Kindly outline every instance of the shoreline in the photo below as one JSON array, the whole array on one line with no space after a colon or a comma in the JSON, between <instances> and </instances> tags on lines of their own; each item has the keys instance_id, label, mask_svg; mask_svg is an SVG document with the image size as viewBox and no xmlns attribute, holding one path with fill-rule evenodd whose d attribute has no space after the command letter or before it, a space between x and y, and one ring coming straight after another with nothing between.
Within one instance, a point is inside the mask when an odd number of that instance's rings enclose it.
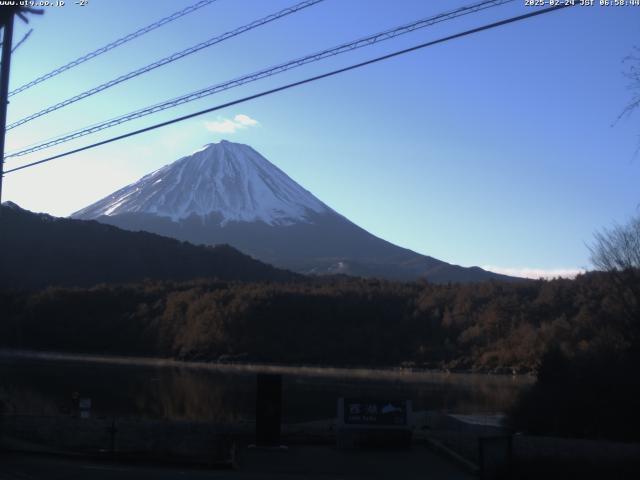
<instances>
[{"instance_id":1,"label":"shoreline","mask_svg":"<svg viewBox=\"0 0 640 480\"><path fill-rule=\"evenodd\" d=\"M297 376L364 379L373 378L394 381L418 382L432 378L445 379L450 376L458 381L462 378L477 378L481 376L498 379L516 379L520 381L528 380L528 383L535 383L535 377L529 373L495 373L484 371L453 371L438 369L416 369L399 366L377 367L356 366L352 367L342 366L295 365L241 362L188 361L171 358L132 356L124 355L92 354L0 348L0 359L43 360L61 362L83 362L113 365L165 368L179 368L200 369L242 374L258 373L293 374Z\"/></svg>"}]
</instances>

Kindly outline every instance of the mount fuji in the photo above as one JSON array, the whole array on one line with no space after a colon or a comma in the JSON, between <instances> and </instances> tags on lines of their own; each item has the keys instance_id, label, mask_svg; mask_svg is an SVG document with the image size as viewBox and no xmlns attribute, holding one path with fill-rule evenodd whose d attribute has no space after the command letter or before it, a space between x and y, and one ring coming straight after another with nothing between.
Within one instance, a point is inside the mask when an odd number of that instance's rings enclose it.
<instances>
[{"instance_id":1,"label":"mount fuji","mask_svg":"<svg viewBox=\"0 0 640 480\"><path fill-rule=\"evenodd\" d=\"M197 151L157 170L72 215L74 219L94 220L129 230L150 232L197 244L212 245L226 243L262 261L305 274L345 274L403 280L422 278L435 282L467 282L491 279L514 279L473 267L467 268L451 264L399 247L369 233L333 210L294 181L250 146L222 140L205 146Z\"/></svg>"}]
</instances>

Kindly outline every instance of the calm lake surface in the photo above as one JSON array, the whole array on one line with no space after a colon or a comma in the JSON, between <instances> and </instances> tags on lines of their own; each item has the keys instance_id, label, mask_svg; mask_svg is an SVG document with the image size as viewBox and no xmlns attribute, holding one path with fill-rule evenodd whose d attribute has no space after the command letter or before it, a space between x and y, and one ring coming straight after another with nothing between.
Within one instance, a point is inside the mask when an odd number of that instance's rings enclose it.
<instances>
[{"instance_id":1,"label":"calm lake surface","mask_svg":"<svg viewBox=\"0 0 640 480\"><path fill-rule=\"evenodd\" d=\"M466 414L505 412L513 403L519 394L534 382L530 377L477 374L460 374L309 368L216 365L133 359L8 352L0 352L0 402L8 414L55 415L67 412L73 404L72 397L74 391L92 400L92 416L161 418L175 420L202 420L223 423L255 420L256 373L266 371L283 373L283 420L288 423L328 419L336 416L336 402L339 397L351 397L387 400L412 399L414 410L435 410Z\"/></svg>"}]
</instances>

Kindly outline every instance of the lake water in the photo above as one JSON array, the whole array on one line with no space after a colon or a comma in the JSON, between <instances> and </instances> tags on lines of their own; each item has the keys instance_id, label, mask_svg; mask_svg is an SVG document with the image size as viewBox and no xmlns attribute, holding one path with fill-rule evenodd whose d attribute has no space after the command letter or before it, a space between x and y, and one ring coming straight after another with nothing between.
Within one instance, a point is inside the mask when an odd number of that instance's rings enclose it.
<instances>
[{"instance_id":1,"label":"lake water","mask_svg":"<svg viewBox=\"0 0 640 480\"><path fill-rule=\"evenodd\" d=\"M0 402L8 414L53 415L68 412L73 405L72 394L77 391L80 397L92 398L92 416L161 418L175 420L203 420L221 423L251 421L255 419L256 374L265 371L283 373L283 421L288 423L335 418L337 398L348 397L394 400L412 399L414 410L434 410L465 414L479 414L507 411L522 391L532 384L531 377L476 374L460 374L309 368L212 365L135 359L115 359L52 354L35 356L30 353L0 352Z\"/></svg>"}]
</instances>

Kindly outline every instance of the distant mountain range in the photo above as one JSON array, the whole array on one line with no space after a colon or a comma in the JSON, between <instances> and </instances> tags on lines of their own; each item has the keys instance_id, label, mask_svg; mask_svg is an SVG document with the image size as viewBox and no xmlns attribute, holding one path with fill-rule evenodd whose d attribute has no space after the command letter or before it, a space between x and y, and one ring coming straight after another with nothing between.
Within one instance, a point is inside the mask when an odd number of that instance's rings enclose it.
<instances>
[{"instance_id":1,"label":"distant mountain range","mask_svg":"<svg viewBox=\"0 0 640 480\"><path fill-rule=\"evenodd\" d=\"M344 274L400 280L423 278L435 282L472 282L490 279L515 280L477 267L460 267L395 245L369 233L333 210L294 181L251 147L223 140L209 145L154 172L73 214L73 219L92 220L133 231L146 231L197 244L213 245L228 244L264 262L305 274Z\"/></svg>"},{"instance_id":2,"label":"distant mountain range","mask_svg":"<svg viewBox=\"0 0 640 480\"><path fill-rule=\"evenodd\" d=\"M270 266L241 253L228 245L210 246L198 246L146 232L131 232L96 222L59 218L27 211L10 202L2 204L0 215L0 287L21 289L39 288L51 285L64 286L90 286L101 283L137 282L147 279L180 281L201 278L217 278L221 280L256 281L287 281L302 278L296 274Z\"/></svg>"}]
</instances>

